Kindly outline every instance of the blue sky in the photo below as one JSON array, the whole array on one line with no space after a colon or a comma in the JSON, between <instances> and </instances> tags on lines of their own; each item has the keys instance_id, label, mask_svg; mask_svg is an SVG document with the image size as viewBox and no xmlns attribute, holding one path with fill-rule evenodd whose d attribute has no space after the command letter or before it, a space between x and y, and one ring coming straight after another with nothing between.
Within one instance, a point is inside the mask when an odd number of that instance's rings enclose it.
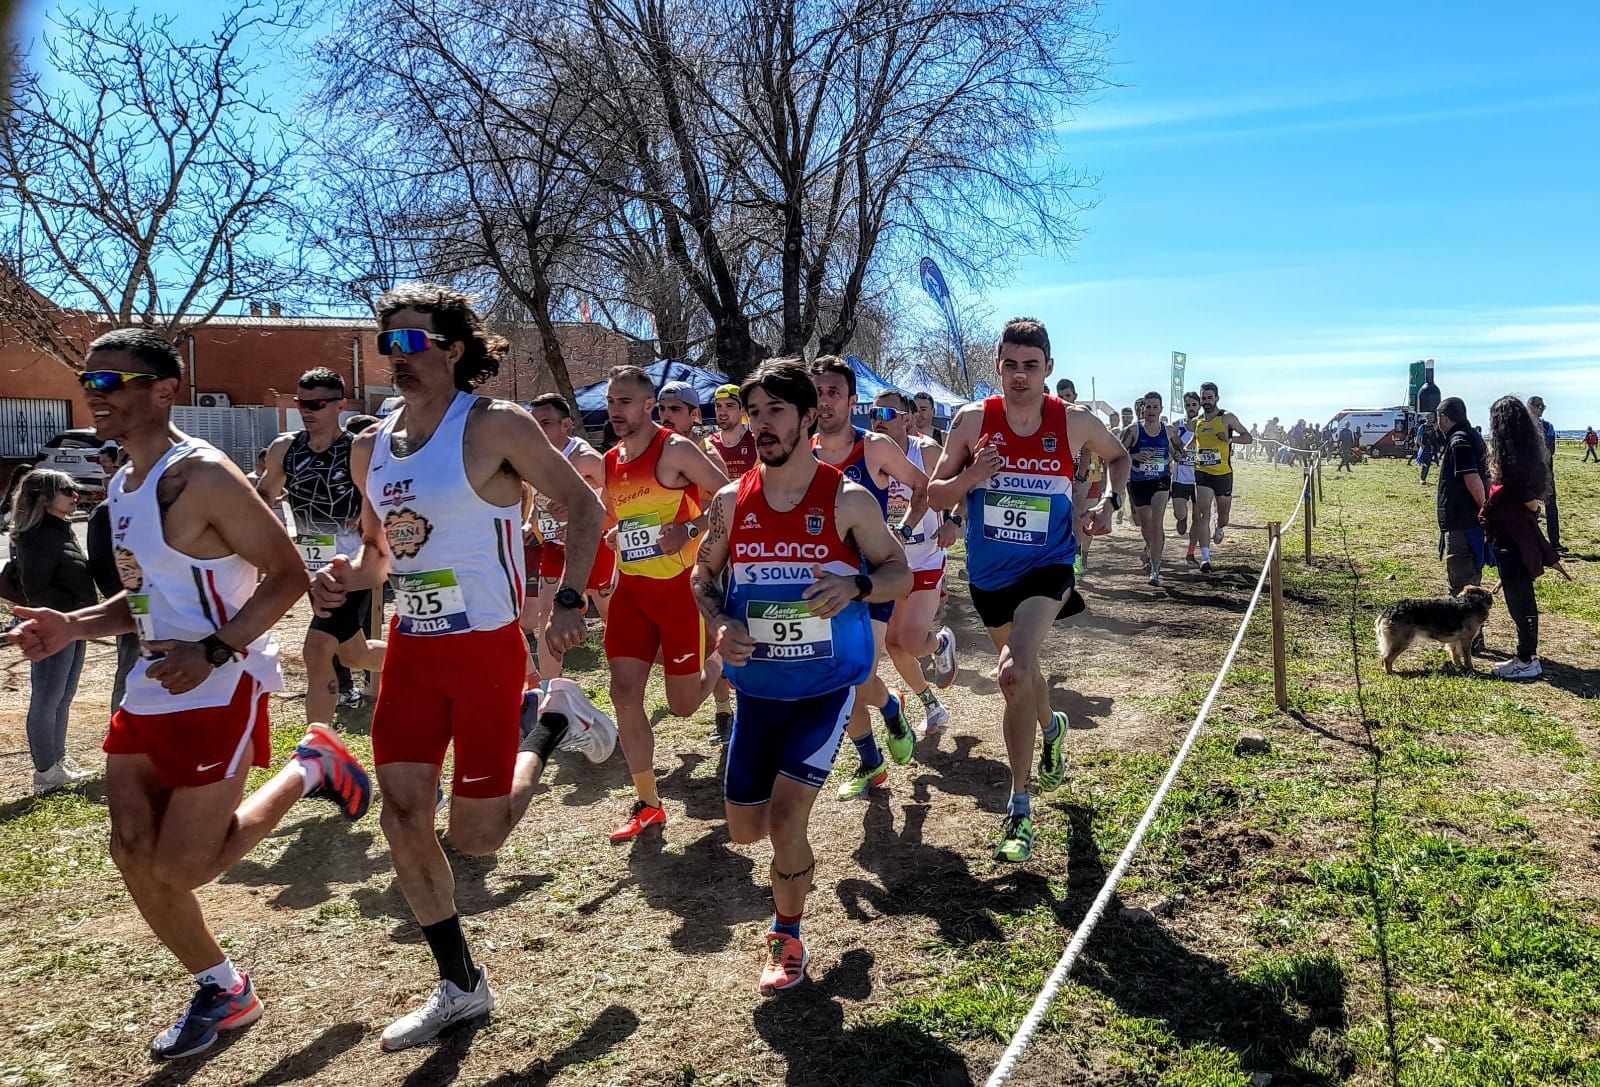
<instances>
[{"instance_id":1,"label":"blue sky","mask_svg":"<svg viewBox=\"0 0 1600 1087\"><path fill-rule=\"evenodd\" d=\"M1515 11L1486 3L1224 3L1106 0L1101 23L1113 32L1109 87L1061 127L1062 153L1094 178L1097 203L1079 219L1084 235L1068 259L1042 254L1022 259L1012 280L986 293L998 317L1029 313L1049 323L1059 372L1121 405L1149 388L1167 390L1169 352L1187 351L1190 387L1210 378L1247 424L1272 416L1325 420L1341 407L1390 405L1403 400L1408 362L1431 355L1444 393L1464 396L1477 419L1500 393L1542 394L1561 429L1600 422L1600 0L1543 1ZM211 22L193 4L155 0L139 10L173 13L196 32ZM35 3L21 21L26 35L50 5ZM291 63L276 70L289 99L296 69Z\"/></svg>"},{"instance_id":2,"label":"blue sky","mask_svg":"<svg viewBox=\"0 0 1600 1087\"><path fill-rule=\"evenodd\" d=\"M1148 388L1167 389L1170 351L1187 351L1189 386L1210 378L1247 424L1271 416L1325 420L1342 407L1401 403L1410 360L1432 356L1443 392L1464 396L1476 420L1501 393L1543 394L1558 428L1600 423L1600 2L1539 3L1515 10L1485 3L1111 3L1103 5L1115 83L1062 128L1064 154L1095 178L1098 203L1080 218L1085 235L1068 260L1046 255L1024 261L1013 282L987 294L998 315L1035 314L1050 326L1058 370L1120 405Z\"/></svg>"}]
</instances>

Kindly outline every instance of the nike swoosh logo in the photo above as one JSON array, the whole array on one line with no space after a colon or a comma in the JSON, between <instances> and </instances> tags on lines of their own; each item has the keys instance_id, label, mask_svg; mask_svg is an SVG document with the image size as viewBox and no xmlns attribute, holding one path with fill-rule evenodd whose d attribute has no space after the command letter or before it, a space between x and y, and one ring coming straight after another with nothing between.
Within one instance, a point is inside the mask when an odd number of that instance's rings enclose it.
<instances>
[{"instance_id":1,"label":"nike swoosh logo","mask_svg":"<svg viewBox=\"0 0 1600 1087\"><path fill-rule=\"evenodd\" d=\"M673 663L681 663L690 659L695 654L691 653L687 653L673 658Z\"/></svg>"},{"instance_id":2,"label":"nike swoosh logo","mask_svg":"<svg viewBox=\"0 0 1600 1087\"><path fill-rule=\"evenodd\" d=\"M487 779L489 775L474 776L476 777L465 776L461 779L463 784L471 783Z\"/></svg>"},{"instance_id":3,"label":"nike swoosh logo","mask_svg":"<svg viewBox=\"0 0 1600 1087\"><path fill-rule=\"evenodd\" d=\"M220 760L210 764L196 766L197 772L205 772L218 766L222 765L222 761Z\"/></svg>"}]
</instances>

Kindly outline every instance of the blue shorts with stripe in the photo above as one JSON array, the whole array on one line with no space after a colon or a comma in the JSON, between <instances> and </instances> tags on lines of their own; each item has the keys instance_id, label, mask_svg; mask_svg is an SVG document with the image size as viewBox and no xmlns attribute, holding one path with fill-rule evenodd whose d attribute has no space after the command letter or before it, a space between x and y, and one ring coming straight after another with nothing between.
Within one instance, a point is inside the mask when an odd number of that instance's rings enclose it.
<instances>
[{"instance_id":1,"label":"blue shorts with stripe","mask_svg":"<svg viewBox=\"0 0 1600 1087\"><path fill-rule=\"evenodd\" d=\"M853 706L855 687L846 687L835 691L797 700L775 700L739 693L728 750L724 785L726 801L738 806L755 806L769 802L776 779L780 774L820 790L830 773Z\"/></svg>"}]
</instances>

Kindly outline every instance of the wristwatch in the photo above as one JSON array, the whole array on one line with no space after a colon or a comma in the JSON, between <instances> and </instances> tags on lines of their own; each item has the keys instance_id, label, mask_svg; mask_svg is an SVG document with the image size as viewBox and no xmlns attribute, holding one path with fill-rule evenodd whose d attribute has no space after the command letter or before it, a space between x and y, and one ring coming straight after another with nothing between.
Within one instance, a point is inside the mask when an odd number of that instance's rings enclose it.
<instances>
[{"instance_id":1,"label":"wristwatch","mask_svg":"<svg viewBox=\"0 0 1600 1087\"><path fill-rule=\"evenodd\" d=\"M908 524L901 524L894 527L894 531L904 540L909 541L915 533L915 527Z\"/></svg>"},{"instance_id":2,"label":"wristwatch","mask_svg":"<svg viewBox=\"0 0 1600 1087\"><path fill-rule=\"evenodd\" d=\"M576 610L584 607L583 595L577 590L569 586L564 586L553 596L553 603L558 607L570 610Z\"/></svg>"},{"instance_id":3,"label":"wristwatch","mask_svg":"<svg viewBox=\"0 0 1600 1087\"><path fill-rule=\"evenodd\" d=\"M870 577L864 574L857 574L854 578L858 591L855 600L863 600L872 594L874 587Z\"/></svg>"},{"instance_id":4,"label":"wristwatch","mask_svg":"<svg viewBox=\"0 0 1600 1087\"><path fill-rule=\"evenodd\" d=\"M693 521L685 522L685 532L688 539L692 541L698 537L701 533L701 529L699 525Z\"/></svg>"},{"instance_id":5,"label":"wristwatch","mask_svg":"<svg viewBox=\"0 0 1600 1087\"><path fill-rule=\"evenodd\" d=\"M1108 498L1114 511L1118 511L1122 509L1123 504L1122 497L1113 491L1108 493Z\"/></svg>"},{"instance_id":6,"label":"wristwatch","mask_svg":"<svg viewBox=\"0 0 1600 1087\"><path fill-rule=\"evenodd\" d=\"M944 520L955 524L959 527L964 524L964 518L960 515L946 511L944 514Z\"/></svg>"},{"instance_id":7,"label":"wristwatch","mask_svg":"<svg viewBox=\"0 0 1600 1087\"><path fill-rule=\"evenodd\" d=\"M216 633L204 637L199 643L204 650L208 661L213 667L220 667L234 660L238 655L238 651L221 639Z\"/></svg>"}]
</instances>

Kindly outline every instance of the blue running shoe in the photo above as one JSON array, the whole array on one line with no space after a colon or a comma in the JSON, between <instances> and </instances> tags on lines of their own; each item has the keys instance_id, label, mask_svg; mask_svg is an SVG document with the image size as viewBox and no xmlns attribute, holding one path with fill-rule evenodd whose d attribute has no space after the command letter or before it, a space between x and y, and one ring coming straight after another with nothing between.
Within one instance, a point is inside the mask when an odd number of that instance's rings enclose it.
<instances>
[{"instance_id":1,"label":"blue running shoe","mask_svg":"<svg viewBox=\"0 0 1600 1087\"><path fill-rule=\"evenodd\" d=\"M322 782L308 793L306 797L326 799L335 804L349 821L359 820L366 812L371 800L371 782L366 772L333 731L320 724L310 725L305 737L295 749L294 757L304 760L322 760Z\"/></svg>"},{"instance_id":2,"label":"blue running shoe","mask_svg":"<svg viewBox=\"0 0 1600 1087\"><path fill-rule=\"evenodd\" d=\"M264 1007L254 992L253 985L246 974L242 989L233 993L224 992L220 987L209 983L200 985L185 1014L171 1027L157 1036L151 1043L150 1051L153 1058L159 1060L173 1060L204 1052L214 1045L221 1031L243 1028L259 1019Z\"/></svg>"}]
</instances>

